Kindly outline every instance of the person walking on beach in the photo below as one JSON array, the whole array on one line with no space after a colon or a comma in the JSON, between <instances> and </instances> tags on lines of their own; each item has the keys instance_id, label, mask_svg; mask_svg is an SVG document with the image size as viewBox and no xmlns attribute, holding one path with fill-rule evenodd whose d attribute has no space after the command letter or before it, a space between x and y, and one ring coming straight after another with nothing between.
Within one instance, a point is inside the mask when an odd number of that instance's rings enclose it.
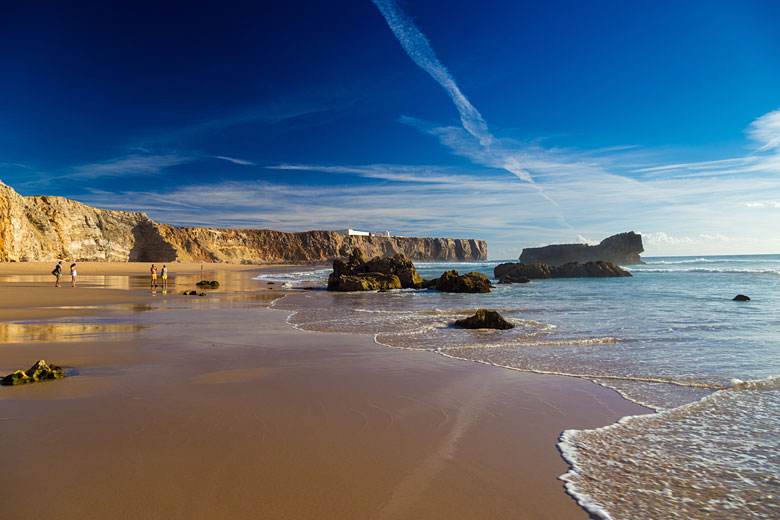
<instances>
[{"instance_id":1,"label":"person walking on beach","mask_svg":"<svg viewBox=\"0 0 780 520\"><path fill-rule=\"evenodd\" d=\"M167 279L168 275L167 266L163 265L161 274L162 282L162 288L163 290L167 290Z\"/></svg>"},{"instance_id":2,"label":"person walking on beach","mask_svg":"<svg viewBox=\"0 0 780 520\"><path fill-rule=\"evenodd\" d=\"M62 275L62 263L63 262L59 261L52 272L56 279L55 282L55 287L60 287L60 279Z\"/></svg>"},{"instance_id":3,"label":"person walking on beach","mask_svg":"<svg viewBox=\"0 0 780 520\"><path fill-rule=\"evenodd\" d=\"M72 287L76 287L77 272L76 265L74 262L70 267L70 272L72 279Z\"/></svg>"},{"instance_id":4,"label":"person walking on beach","mask_svg":"<svg viewBox=\"0 0 780 520\"><path fill-rule=\"evenodd\" d=\"M156 289L157 285L157 268L155 264L152 264L150 271L151 273L151 281L150 288L152 289Z\"/></svg>"}]
</instances>

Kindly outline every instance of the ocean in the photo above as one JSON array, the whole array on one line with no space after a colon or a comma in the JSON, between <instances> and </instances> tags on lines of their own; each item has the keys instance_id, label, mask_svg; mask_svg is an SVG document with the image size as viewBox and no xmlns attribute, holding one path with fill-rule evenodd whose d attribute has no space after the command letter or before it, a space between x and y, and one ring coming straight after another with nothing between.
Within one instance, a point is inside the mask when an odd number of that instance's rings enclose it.
<instances>
[{"instance_id":1,"label":"ocean","mask_svg":"<svg viewBox=\"0 0 780 520\"><path fill-rule=\"evenodd\" d=\"M631 278L534 280L529 284L497 285L491 294L452 294L429 291L398 290L387 293L335 293L302 291L278 301L274 307L290 311L289 324L305 330L372 334L376 342L389 347L430 351L449 357L519 370L584 378L615 390L628 399L657 411L653 414L624 418L618 423L589 431L563 431L558 447L572 469L561 477L569 494L595 517L618 520L661 519L780 519L780 255L669 257L644 258L646 265L628 266ZM481 307L498 310L517 327L508 331L469 331L453 328L451 323ZM421 276L431 279L450 269L481 272L490 276L499 261L416 264ZM303 284L324 284L330 268L259 278ZM751 297L749 302L731 301L737 293Z\"/></svg>"}]
</instances>

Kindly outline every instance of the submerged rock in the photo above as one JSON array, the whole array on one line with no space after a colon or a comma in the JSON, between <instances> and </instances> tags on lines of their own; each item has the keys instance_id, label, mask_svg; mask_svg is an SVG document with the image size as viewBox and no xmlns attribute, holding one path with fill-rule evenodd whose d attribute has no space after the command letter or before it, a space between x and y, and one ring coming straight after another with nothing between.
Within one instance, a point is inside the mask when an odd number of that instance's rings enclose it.
<instances>
[{"instance_id":1,"label":"submerged rock","mask_svg":"<svg viewBox=\"0 0 780 520\"><path fill-rule=\"evenodd\" d=\"M751 301L751 300L748 296L740 294L738 294L731 300L736 301Z\"/></svg>"},{"instance_id":2,"label":"submerged rock","mask_svg":"<svg viewBox=\"0 0 780 520\"><path fill-rule=\"evenodd\" d=\"M425 281L422 285L422 288L438 290L443 292L464 293L489 293L492 286L490 280L486 275L476 272L472 272L461 275L455 269L444 273L439 278Z\"/></svg>"},{"instance_id":3,"label":"submerged rock","mask_svg":"<svg viewBox=\"0 0 780 520\"><path fill-rule=\"evenodd\" d=\"M558 266L552 267L552 278L570 278L593 277L631 277L631 274L612 262L600 261L593 261L584 263L573 262Z\"/></svg>"},{"instance_id":4,"label":"submerged rock","mask_svg":"<svg viewBox=\"0 0 780 520\"><path fill-rule=\"evenodd\" d=\"M484 309L478 309L474 316L456 321L455 325L463 328L474 329L484 329L482 328L504 330L513 328L514 324L510 323L505 319L496 311Z\"/></svg>"},{"instance_id":5,"label":"submerged rock","mask_svg":"<svg viewBox=\"0 0 780 520\"><path fill-rule=\"evenodd\" d=\"M195 285L199 287L219 288L220 284L219 282L215 280L211 281L206 280L202 280L202 281L196 283Z\"/></svg>"},{"instance_id":6,"label":"submerged rock","mask_svg":"<svg viewBox=\"0 0 780 520\"><path fill-rule=\"evenodd\" d=\"M516 283L523 279L573 278L588 277L629 277L633 275L613 263L601 261L583 263L573 262L558 266L550 266L543 264L503 263L494 268L494 276L499 279L501 283Z\"/></svg>"},{"instance_id":7,"label":"submerged rock","mask_svg":"<svg viewBox=\"0 0 780 520\"><path fill-rule=\"evenodd\" d=\"M329 276L327 290L332 291L361 291L384 290L407 288L419 288L423 281L417 272L412 262L403 253L387 258L376 257L370 260L366 260L365 253L359 248L354 248L347 262L338 259L333 262L333 271Z\"/></svg>"},{"instance_id":8,"label":"submerged rock","mask_svg":"<svg viewBox=\"0 0 780 520\"><path fill-rule=\"evenodd\" d=\"M511 283L522 278L529 279L543 279L552 278L550 266L543 264L527 264L510 262L500 264L494 268L494 275L502 283Z\"/></svg>"},{"instance_id":9,"label":"submerged rock","mask_svg":"<svg viewBox=\"0 0 780 520\"><path fill-rule=\"evenodd\" d=\"M521 283L530 283L530 279L528 277L524 276L515 277L510 274L505 274L498 282L502 284Z\"/></svg>"},{"instance_id":10,"label":"submerged rock","mask_svg":"<svg viewBox=\"0 0 780 520\"><path fill-rule=\"evenodd\" d=\"M54 365L47 365L44 360L38 360L31 368L26 371L19 370L8 375L1 380L0 384L8 386L25 384L62 378L67 377L64 371L61 367Z\"/></svg>"}]
</instances>

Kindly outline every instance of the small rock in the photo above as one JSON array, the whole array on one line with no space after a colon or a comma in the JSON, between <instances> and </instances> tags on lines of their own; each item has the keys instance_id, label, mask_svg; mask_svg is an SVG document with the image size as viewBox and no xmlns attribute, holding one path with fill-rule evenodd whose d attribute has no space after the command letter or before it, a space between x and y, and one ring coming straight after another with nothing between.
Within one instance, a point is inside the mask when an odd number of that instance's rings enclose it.
<instances>
[{"instance_id":1,"label":"small rock","mask_svg":"<svg viewBox=\"0 0 780 520\"><path fill-rule=\"evenodd\" d=\"M749 301L751 300L748 296L740 294L738 294L731 300L736 301Z\"/></svg>"},{"instance_id":2,"label":"small rock","mask_svg":"<svg viewBox=\"0 0 780 520\"><path fill-rule=\"evenodd\" d=\"M514 324L510 323L500 315L497 311L482 309L478 309L474 316L456 321L455 325L463 328L474 329L483 329L483 328L504 330L513 328Z\"/></svg>"},{"instance_id":3,"label":"small rock","mask_svg":"<svg viewBox=\"0 0 780 520\"><path fill-rule=\"evenodd\" d=\"M207 280L203 280L201 281L196 283L196 286L201 287L217 288L221 285L220 284L217 280L211 281Z\"/></svg>"},{"instance_id":4,"label":"small rock","mask_svg":"<svg viewBox=\"0 0 780 520\"><path fill-rule=\"evenodd\" d=\"M12 373L3 378L0 384L8 386L25 384L67 377L64 371L61 367L54 365L47 365L44 360L38 360L31 368L26 371L19 370Z\"/></svg>"}]
</instances>

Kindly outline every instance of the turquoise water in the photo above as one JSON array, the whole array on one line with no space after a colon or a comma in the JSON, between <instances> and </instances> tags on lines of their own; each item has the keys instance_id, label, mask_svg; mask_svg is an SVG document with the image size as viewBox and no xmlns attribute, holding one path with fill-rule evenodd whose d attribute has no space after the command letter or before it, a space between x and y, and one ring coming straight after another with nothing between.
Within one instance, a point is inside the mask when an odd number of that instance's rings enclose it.
<instances>
[{"instance_id":1,"label":"turquoise water","mask_svg":"<svg viewBox=\"0 0 780 520\"><path fill-rule=\"evenodd\" d=\"M628 419L595 431L565 431L558 447L573 469L562 477L570 494L595 516L614 519L699 518L780 518L780 255L643 258L647 265L629 266L632 278L536 280L529 284L497 285L491 294L470 295L438 293L431 291L395 291L391 293L318 294L288 320L295 326L310 330L374 333L377 342L391 347L429 350L452 357L527 371L562 374L590 379L660 413ZM481 307L496 309L518 326L510 331L465 331L452 328L451 322ZM482 272L491 276L495 261L460 264L417 264L423 278L432 278L449 269ZM306 274L310 281L323 282L330 270ZM751 302L731 301L737 293L751 297ZM276 305L296 310L293 301ZM298 281L303 276L291 272L288 278Z\"/></svg>"}]
</instances>

